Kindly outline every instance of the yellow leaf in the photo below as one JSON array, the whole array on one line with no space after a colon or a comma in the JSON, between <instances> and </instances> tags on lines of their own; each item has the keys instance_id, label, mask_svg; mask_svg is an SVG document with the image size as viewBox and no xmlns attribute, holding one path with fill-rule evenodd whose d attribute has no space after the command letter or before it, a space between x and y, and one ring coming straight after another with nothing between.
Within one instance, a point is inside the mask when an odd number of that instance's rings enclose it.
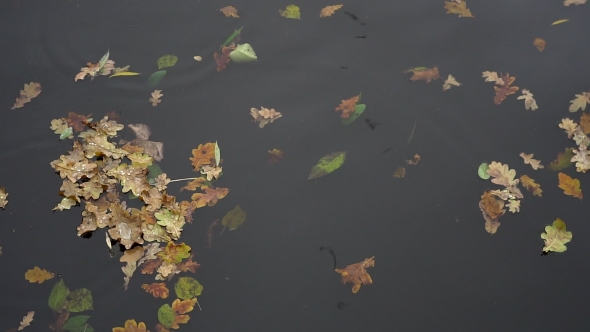
<instances>
[{"instance_id":1,"label":"yellow leaf","mask_svg":"<svg viewBox=\"0 0 590 332\"><path fill-rule=\"evenodd\" d=\"M140 75L140 73L127 71L121 71L123 72L119 72L112 74L114 75L109 76L109 78L119 76L135 76Z\"/></svg>"},{"instance_id":2,"label":"yellow leaf","mask_svg":"<svg viewBox=\"0 0 590 332\"><path fill-rule=\"evenodd\" d=\"M35 266L33 269L28 270L25 274L25 279L32 283L36 282L40 284L47 280L54 278L54 274L48 271Z\"/></svg>"},{"instance_id":3,"label":"yellow leaf","mask_svg":"<svg viewBox=\"0 0 590 332\"><path fill-rule=\"evenodd\" d=\"M551 25L555 25L564 23L569 21L569 19L560 19L562 20L558 20L552 23Z\"/></svg>"},{"instance_id":4,"label":"yellow leaf","mask_svg":"<svg viewBox=\"0 0 590 332\"><path fill-rule=\"evenodd\" d=\"M526 175L522 175L520 178L520 183L535 196L542 197L542 192L543 190L541 189L539 184L535 182L535 180Z\"/></svg>"},{"instance_id":5,"label":"yellow leaf","mask_svg":"<svg viewBox=\"0 0 590 332\"><path fill-rule=\"evenodd\" d=\"M558 175L559 179L559 183L558 187L564 190L564 194L579 198L581 201L583 198L582 191L580 187L580 182L578 179L574 179L564 173L560 172Z\"/></svg>"}]
</instances>

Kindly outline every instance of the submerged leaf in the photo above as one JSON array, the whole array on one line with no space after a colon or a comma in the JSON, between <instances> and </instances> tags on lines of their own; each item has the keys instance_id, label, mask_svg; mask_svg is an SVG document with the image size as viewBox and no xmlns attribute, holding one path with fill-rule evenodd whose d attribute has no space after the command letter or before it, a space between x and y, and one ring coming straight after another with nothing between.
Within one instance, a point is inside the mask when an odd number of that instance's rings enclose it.
<instances>
[{"instance_id":1,"label":"submerged leaf","mask_svg":"<svg viewBox=\"0 0 590 332\"><path fill-rule=\"evenodd\" d=\"M238 11L235 7L231 6L227 6L220 9L218 10L221 12L227 17L239 18Z\"/></svg>"},{"instance_id":2,"label":"submerged leaf","mask_svg":"<svg viewBox=\"0 0 590 332\"><path fill-rule=\"evenodd\" d=\"M316 165L312 167L311 171L308 177L308 180L315 179L326 175L331 173L341 167L345 161L347 152L335 152L327 155L321 158Z\"/></svg>"},{"instance_id":3,"label":"submerged leaf","mask_svg":"<svg viewBox=\"0 0 590 332\"><path fill-rule=\"evenodd\" d=\"M350 114L348 118L341 118L341 122L343 125L347 125L353 122L364 112L366 108L366 104L358 104L354 106L354 111Z\"/></svg>"},{"instance_id":4,"label":"submerged leaf","mask_svg":"<svg viewBox=\"0 0 590 332\"><path fill-rule=\"evenodd\" d=\"M467 5L465 1L463 0L459 0L457 1L445 1L445 3L444 7L447 11L448 14L456 14L460 17L468 17L472 18L474 17L466 6Z\"/></svg>"},{"instance_id":5,"label":"submerged leaf","mask_svg":"<svg viewBox=\"0 0 590 332\"><path fill-rule=\"evenodd\" d=\"M343 7L342 3L338 5L335 5L327 6L322 9L321 9L319 17L324 18L322 17L327 17L331 16L339 9Z\"/></svg>"},{"instance_id":6,"label":"submerged leaf","mask_svg":"<svg viewBox=\"0 0 590 332\"><path fill-rule=\"evenodd\" d=\"M549 165L549 169L556 171L564 169L571 166L573 164L571 160L574 156L575 155L573 152L574 148L566 148L564 152L559 152L556 159L552 162Z\"/></svg>"},{"instance_id":7,"label":"submerged leaf","mask_svg":"<svg viewBox=\"0 0 590 332\"><path fill-rule=\"evenodd\" d=\"M292 4L287 6L285 10L279 10L280 15L286 18L295 19L300 19L300 8L297 6Z\"/></svg>"},{"instance_id":8,"label":"submerged leaf","mask_svg":"<svg viewBox=\"0 0 590 332\"><path fill-rule=\"evenodd\" d=\"M174 55L164 55L157 60L158 65L158 69L161 70L161 69L174 66L177 62L178 61L178 57Z\"/></svg>"},{"instance_id":9,"label":"submerged leaf","mask_svg":"<svg viewBox=\"0 0 590 332\"><path fill-rule=\"evenodd\" d=\"M243 223L245 222L246 216L246 212L238 205L224 216L222 220L222 225L229 228L229 230L234 230L238 227Z\"/></svg>"},{"instance_id":10,"label":"submerged leaf","mask_svg":"<svg viewBox=\"0 0 590 332\"><path fill-rule=\"evenodd\" d=\"M148 79L148 84L152 86L154 86L156 85L163 79L167 72L166 70L161 70L154 72Z\"/></svg>"}]
</instances>

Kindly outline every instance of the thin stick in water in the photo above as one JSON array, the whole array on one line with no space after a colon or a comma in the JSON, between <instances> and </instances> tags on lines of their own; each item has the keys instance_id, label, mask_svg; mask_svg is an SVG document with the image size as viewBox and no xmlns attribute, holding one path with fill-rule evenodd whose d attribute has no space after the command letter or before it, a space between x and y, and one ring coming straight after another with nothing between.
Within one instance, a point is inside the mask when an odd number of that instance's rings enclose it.
<instances>
[{"instance_id":1,"label":"thin stick in water","mask_svg":"<svg viewBox=\"0 0 590 332\"><path fill-rule=\"evenodd\" d=\"M413 137L414 132L416 127L417 121L417 119L415 119L415 121L413 129L410 136L407 144L409 145Z\"/></svg>"}]
</instances>

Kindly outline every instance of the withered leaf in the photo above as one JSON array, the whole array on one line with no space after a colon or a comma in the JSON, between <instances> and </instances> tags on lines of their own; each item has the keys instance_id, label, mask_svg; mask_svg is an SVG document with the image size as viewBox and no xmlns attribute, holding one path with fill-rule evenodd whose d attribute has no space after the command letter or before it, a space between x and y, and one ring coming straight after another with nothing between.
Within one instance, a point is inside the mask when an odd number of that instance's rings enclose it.
<instances>
[{"instance_id":1,"label":"withered leaf","mask_svg":"<svg viewBox=\"0 0 590 332\"><path fill-rule=\"evenodd\" d=\"M404 72L404 73L413 72L413 76L409 79L412 81L420 80L424 80L428 83L429 83L433 80L439 79L440 77L439 71L438 67L434 67L425 69L415 70L417 69L411 69Z\"/></svg>"},{"instance_id":2,"label":"withered leaf","mask_svg":"<svg viewBox=\"0 0 590 332\"><path fill-rule=\"evenodd\" d=\"M152 104L153 107L155 107L161 102L160 98L164 95L160 93L163 90L155 90L151 93L151 97L149 100Z\"/></svg>"},{"instance_id":3,"label":"withered leaf","mask_svg":"<svg viewBox=\"0 0 590 332\"><path fill-rule=\"evenodd\" d=\"M460 17L467 17L474 18L470 11L466 6L467 6L466 2L463 0L461 0L456 2L454 1L445 1L445 3L444 7L447 11L448 14L456 14Z\"/></svg>"},{"instance_id":4,"label":"withered leaf","mask_svg":"<svg viewBox=\"0 0 590 332\"><path fill-rule=\"evenodd\" d=\"M582 110L584 111L586 107L587 103L590 103L590 92L583 92L580 94L576 94L575 96L576 98L570 101L571 104L569 108L569 112L575 112L581 109Z\"/></svg>"},{"instance_id":5,"label":"withered leaf","mask_svg":"<svg viewBox=\"0 0 590 332\"><path fill-rule=\"evenodd\" d=\"M15 103L11 109L20 108L24 106L24 104L30 102L34 98L38 96L41 92L41 87L40 83L36 82L31 82L28 84L24 84L24 89L20 91L20 96L17 98Z\"/></svg>"},{"instance_id":6,"label":"withered leaf","mask_svg":"<svg viewBox=\"0 0 590 332\"><path fill-rule=\"evenodd\" d=\"M89 119L88 119L91 115L86 116L77 114L74 112L69 112L68 118L66 120L68 125L73 128L74 131L79 132L80 132L85 129Z\"/></svg>"},{"instance_id":7,"label":"withered leaf","mask_svg":"<svg viewBox=\"0 0 590 332\"><path fill-rule=\"evenodd\" d=\"M151 284L143 284L142 287L144 290L152 295L156 298L160 298L165 299L169 296L169 291L165 283L153 283Z\"/></svg>"},{"instance_id":8,"label":"withered leaf","mask_svg":"<svg viewBox=\"0 0 590 332\"><path fill-rule=\"evenodd\" d=\"M164 156L163 154L164 146L162 142L155 142L148 140L151 135L151 131L149 127L145 124L129 124L128 126L134 133L136 137L134 140L128 142L125 140L120 140L120 144L129 144L135 147L141 148L143 151L134 151L131 149L122 147L131 154L135 152L143 152L151 156L154 160L158 161L162 160Z\"/></svg>"},{"instance_id":9,"label":"withered leaf","mask_svg":"<svg viewBox=\"0 0 590 332\"><path fill-rule=\"evenodd\" d=\"M35 311L29 311L27 315L23 317L23 319L20 323L20 325L17 330L20 331L24 329L26 327L30 326L30 325L33 320L33 316L34 318Z\"/></svg>"},{"instance_id":10,"label":"withered leaf","mask_svg":"<svg viewBox=\"0 0 590 332\"><path fill-rule=\"evenodd\" d=\"M196 193L191 196L191 200L195 201L197 208L203 207L207 205L210 206L214 206L218 201L220 199L224 198L229 192L229 188L216 188L214 189L210 188L206 188L204 193Z\"/></svg>"},{"instance_id":11,"label":"withered leaf","mask_svg":"<svg viewBox=\"0 0 590 332\"><path fill-rule=\"evenodd\" d=\"M9 195L4 187L0 187L0 208L5 209L6 204L8 203L7 198L8 194Z\"/></svg>"},{"instance_id":12,"label":"withered leaf","mask_svg":"<svg viewBox=\"0 0 590 332\"><path fill-rule=\"evenodd\" d=\"M566 174L561 172L558 174L559 182L558 187L564 190L564 194L572 196L581 200L583 199L583 195L580 186L580 180L572 178Z\"/></svg>"},{"instance_id":13,"label":"withered leaf","mask_svg":"<svg viewBox=\"0 0 590 332\"><path fill-rule=\"evenodd\" d=\"M230 54L234 49L235 51L235 45L231 44L233 45L229 45L229 47L223 46L221 50L221 55L219 55L216 51L214 54L214 58L217 64L217 72L220 72L226 68L226 66L230 61L229 53Z\"/></svg>"},{"instance_id":14,"label":"withered leaf","mask_svg":"<svg viewBox=\"0 0 590 332\"><path fill-rule=\"evenodd\" d=\"M284 154L283 151L276 149L272 149L274 150L268 150L268 162L272 164L273 163L275 163L281 160L282 159Z\"/></svg>"},{"instance_id":15,"label":"withered leaf","mask_svg":"<svg viewBox=\"0 0 590 332\"><path fill-rule=\"evenodd\" d=\"M341 118L349 118L352 113L354 113L354 109L356 105L360 98L360 95L358 95L345 100L342 100L340 105L337 106L335 110L336 112L341 111L342 111L341 116Z\"/></svg>"},{"instance_id":16,"label":"withered leaf","mask_svg":"<svg viewBox=\"0 0 590 332\"><path fill-rule=\"evenodd\" d=\"M238 14L238 10L235 7L231 6L227 6L220 9L219 10L227 17L239 18Z\"/></svg>"},{"instance_id":17,"label":"withered leaf","mask_svg":"<svg viewBox=\"0 0 590 332\"><path fill-rule=\"evenodd\" d=\"M458 82L457 82L455 78L451 75L449 74L447 79L444 81L443 86L443 91L449 90L452 86L460 86L463 84Z\"/></svg>"},{"instance_id":18,"label":"withered leaf","mask_svg":"<svg viewBox=\"0 0 590 332\"><path fill-rule=\"evenodd\" d=\"M535 196L542 197L542 190L539 184L536 183L535 180L526 175L522 175L520 178L520 182L522 186L526 188L529 191Z\"/></svg>"},{"instance_id":19,"label":"withered leaf","mask_svg":"<svg viewBox=\"0 0 590 332\"><path fill-rule=\"evenodd\" d=\"M530 164L531 166L534 170L543 169L544 167L545 166L541 165L541 161L536 159L533 159L534 154L525 154L523 151L519 156L523 158L525 164Z\"/></svg>"},{"instance_id":20,"label":"withered leaf","mask_svg":"<svg viewBox=\"0 0 590 332\"><path fill-rule=\"evenodd\" d=\"M481 76L485 78L485 82L493 82L498 85L502 85L505 83L504 82L500 76L499 78L497 72L484 71Z\"/></svg>"},{"instance_id":21,"label":"withered leaf","mask_svg":"<svg viewBox=\"0 0 590 332\"><path fill-rule=\"evenodd\" d=\"M25 279L29 281L31 283L38 283L40 284L47 280L54 278L54 274L44 269L40 269L40 268L36 266L32 269L28 270L25 274Z\"/></svg>"},{"instance_id":22,"label":"withered leaf","mask_svg":"<svg viewBox=\"0 0 590 332\"><path fill-rule=\"evenodd\" d=\"M515 81L515 77L510 77L508 73L504 74L502 78L504 84L497 86L499 85L493 86L496 93L494 99L494 104L498 105L505 100L507 96L516 93L520 88L516 86L509 86Z\"/></svg>"},{"instance_id":23,"label":"withered leaf","mask_svg":"<svg viewBox=\"0 0 590 332\"><path fill-rule=\"evenodd\" d=\"M522 91L522 95L516 98L520 100L524 99L525 103L525 109L534 111L539 108L538 107L538 106L535 99L533 98L533 94L528 90L527 89L523 89Z\"/></svg>"},{"instance_id":24,"label":"withered leaf","mask_svg":"<svg viewBox=\"0 0 590 332\"><path fill-rule=\"evenodd\" d=\"M546 41L544 39L540 38L535 38L533 45L537 48L539 52L541 52L545 49L546 45Z\"/></svg>"},{"instance_id":25,"label":"withered leaf","mask_svg":"<svg viewBox=\"0 0 590 332\"><path fill-rule=\"evenodd\" d=\"M342 3L338 5L335 5L327 6L322 9L321 9L319 17L324 18L322 17L327 17L331 16L339 9L343 7Z\"/></svg>"},{"instance_id":26,"label":"withered leaf","mask_svg":"<svg viewBox=\"0 0 590 332\"><path fill-rule=\"evenodd\" d=\"M366 268L373 267L375 263L374 259L375 255L374 257L367 258L362 262L357 263L349 265L343 269L335 269L336 272L341 274L341 280L343 284L349 283L353 283L352 293L357 293L361 287L362 284L372 284L373 282L370 276L366 270Z\"/></svg>"},{"instance_id":27,"label":"withered leaf","mask_svg":"<svg viewBox=\"0 0 590 332\"><path fill-rule=\"evenodd\" d=\"M194 170L200 172L201 167L209 165L213 165L215 158L215 143L206 143L205 145L201 144L195 149L192 150L193 157L189 159L192 163Z\"/></svg>"},{"instance_id":28,"label":"withered leaf","mask_svg":"<svg viewBox=\"0 0 590 332\"><path fill-rule=\"evenodd\" d=\"M559 125L559 128L564 129L568 136L568 138L572 138L576 131L578 126L579 125L572 120L568 118L564 118Z\"/></svg>"},{"instance_id":29,"label":"withered leaf","mask_svg":"<svg viewBox=\"0 0 590 332\"><path fill-rule=\"evenodd\" d=\"M281 113L276 111L273 109L269 109L261 106L261 109L251 108L250 114L254 118L255 122L259 122L259 127L262 128L267 124L270 123L279 118L283 116L282 115Z\"/></svg>"},{"instance_id":30,"label":"withered leaf","mask_svg":"<svg viewBox=\"0 0 590 332\"><path fill-rule=\"evenodd\" d=\"M405 177L406 173L406 171L404 167L398 167L394 173L393 176L395 178L400 178Z\"/></svg>"}]
</instances>

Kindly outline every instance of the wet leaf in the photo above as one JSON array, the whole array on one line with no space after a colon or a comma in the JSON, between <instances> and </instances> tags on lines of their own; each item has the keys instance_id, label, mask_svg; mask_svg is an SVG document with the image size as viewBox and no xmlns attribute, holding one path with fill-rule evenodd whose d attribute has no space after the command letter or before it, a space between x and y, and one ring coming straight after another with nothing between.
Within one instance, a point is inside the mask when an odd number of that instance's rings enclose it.
<instances>
[{"instance_id":1,"label":"wet leaf","mask_svg":"<svg viewBox=\"0 0 590 332\"><path fill-rule=\"evenodd\" d=\"M569 107L569 112L575 112L581 109L581 110L585 111L587 103L590 103L590 92L583 92L580 94L576 94L575 96L576 98L570 101L571 105Z\"/></svg>"},{"instance_id":2,"label":"wet leaf","mask_svg":"<svg viewBox=\"0 0 590 332\"><path fill-rule=\"evenodd\" d=\"M20 325L17 330L22 330L30 325L33 320L35 312L36 311L29 311L25 317L24 315L22 322L21 320Z\"/></svg>"},{"instance_id":3,"label":"wet leaf","mask_svg":"<svg viewBox=\"0 0 590 332\"><path fill-rule=\"evenodd\" d=\"M255 61L257 60L257 56L250 44L245 43L236 46L234 50L229 54L230 59L234 62L239 63L245 63Z\"/></svg>"},{"instance_id":4,"label":"wet leaf","mask_svg":"<svg viewBox=\"0 0 590 332\"><path fill-rule=\"evenodd\" d=\"M526 188L529 191L535 196L542 197L542 190L539 184L536 183L535 180L531 178L526 175L522 175L520 178L520 182L522 186Z\"/></svg>"},{"instance_id":5,"label":"wet leaf","mask_svg":"<svg viewBox=\"0 0 590 332\"><path fill-rule=\"evenodd\" d=\"M504 83L503 79L502 78L498 76L497 72L484 71L481 76L485 78L485 82L493 82L498 85L503 85Z\"/></svg>"},{"instance_id":6,"label":"wet leaf","mask_svg":"<svg viewBox=\"0 0 590 332\"><path fill-rule=\"evenodd\" d=\"M348 118L341 118L341 121L343 125L347 125L353 122L364 112L366 108L366 104L358 104L354 106L354 112L350 114Z\"/></svg>"},{"instance_id":7,"label":"wet leaf","mask_svg":"<svg viewBox=\"0 0 590 332\"><path fill-rule=\"evenodd\" d=\"M218 166L219 166L221 160L220 155L220 150L218 142L216 140L215 145L215 154L214 152L215 160L215 165Z\"/></svg>"},{"instance_id":8,"label":"wet leaf","mask_svg":"<svg viewBox=\"0 0 590 332\"><path fill-rule=\"evenodd\" d=\"M215 149L216 143L207 143L205 144L200 144L197 148L192 150L193 157L188 159L192 162L193 167L195 171L200 171L201 167L208 165L213 165L215 158Z\"/></svg>"},{"instance_id":9,"label":"wet leaf","mask_svg":"<svg viewBox=\"0 0 590 332\"><path fill-rule=\"evenodd\" d=\"M35 266L33 269L28 270L25 274L25 279L29 281L30 283L34 283L36 282L40 284L47 280L54 278L54 274L48 271Z\"/></svg>"},{"instance_id":10,"label":"wet leaf","mask_svg":"<svg viewBox=\"0 0 590 332\"><path fill-rule=\"evenodd\" d=\"M239 18L238 14L238 10L234 7L232 6L227 6L220 9L218 10L221 12L227 17Z\"/></svg>"},{"instance_id":11,"label":"wet leaf","mask_svg":"<svg viewBox=\"0 0 590 332\"><path fill-rule=\"evenodd\" d=\"M196 279L189 277L180 277L175 286L175 291L176 295L179 299L186 300L194 298L201 295L203 287Z\"/></svg>"},{"instance_id":12,"label":"wet leaf","mask_svg":"<svg viewBox=\"0 0 590 332\"><path fill-rule=\"evenodd\" d=\"M544 39L540 38L535 38L533 45L537 48L539 52L541 52L545 49L546 45L546 41Z\"/></svg>"},{"instance_id":13,"label":"wet leaf","mask_svg":"<svg viewBox=\"0 0 590 332\"><path fill-rule=\"evenodd\" d=\"M458 82L457 82L455 78L451 75L449 74L447 79L444 81L443 86L443 91L449 90L452 86L460 86L463 84Z\"/></svg>"},{"instance_id":14,"label":"wet leaf","mask_svg":"<svg viewBox=\"0 0 590 332\"><path fill-rule=\"evenodd\" d=\"M176 264L181 262L184 259L190 256L191 247L184 243L176 244L173 242L168 242L166 246L163 251L159 252L158 255L165 262Z\"/></svg>"},{"instance_id":15,"label":"wet leaf","mask_svg":"<svg viewBox=\"0 0 590 332\"><path fill-rule=\"evenodd\" d=\"M571 166L573 164L571 160L573 156L574 158L573 148L566 148L564 152L559 152L557 157L554 161L549 164L549 169L556 171L564 169Z\"/></svg>"},{"instance_id":16,"label":"wet leaf","mask_svg":"<svg viewBox=\"0 0 590 332\"><path fill-rule=\"evenodd\" d=\"M564 194L572 196L581 200L583 199L583 195L580 186L580 180L572 178L566 174L562 172L558 173L559 183L558 187L564 190Z\"/></svg>"},{"instance_id":17,"label":"wet leaf","mask_svg":"<svg viewBox=\"0 0 590 332\"><path fill-rule=\"evenodd\" d=\"M87 310L93 310L93 300L92 296L91 291L85 288L81 288L73 291L69 294L67 303L66 304L66 309L71 312L79 312Z\"/></svg>"},{"instance_id":18,"label":"wet leaf","mask_svg":"<svg viewBox=\"0 0 590 332\"><path fill-rule=\"evenodd\" d=\"M321 9L319 17L324 18L322 17L327 17L331 16L339 9L343 7L342 3L338 5L335 5L327 6L322 9Z\"/></svg>"},{"instance_id":19,"label":"wet leaf","mask_svg":"<svg viewBox=\"0 0 590 332\"><path fill-rule=\"evenodd\" d=\"M251 108L250 114L254 119L255 123L259 121L259 128L263 128L266 124L271 123L281 117L283 115L279 112L277 112L273 109L269 109L261 106L261 109Z\"/></svg>"},{"instance_id":20,"label":"wet leaf","mask_svg":"<svg viewBox=\"0 0 590 332\"><path fill-rule=\"evenodd\" d=\"M403 167L398 167L394 173L393 176L395 178L401 178L405 177L406 173L406 169Z\"/></svg>"},{"instance_id":21,"label":"wet leaf","mask_svg":"<svg viewBox=\"0 0 590 332\"><path fill-rule=\"evenodd\" d=\"M165 299L169 296L169 291L165 283L153 283L151 284L143 284L142 287L144 290L152 295L156 298L160 298Z\"/></svg>"},{"instance_id":22,"label":"wet leaf","mask_svg":"<svg viewBox=\"0 0 590 332\"><path fill-rule=\"evenodd\" d=\"M82 327L83 328L86 322L90 317L91 316L85 315L77 315L79 316L74 316L69 318L64 324L63 326L63 330L68 331L78 331L78 329Z\"/></svg>"},{"instance_id":23,"label":"wet leaf","mask_svg":"<svg viewBox=\"0 0 590 332\"><path fill-rule=\"evenodd\" d=\"M246 216L246 212L238 205L224 216L222 220L222 225L225 227L223 228L228 227L230 231L234 230L240 226L241 224L245 222Z\"/></svg>"},{"instance_id":24,"label":"wet leaf","mask_svg":"<svg viewBox=\"0 0 590 332\"><path fill-rule=\"evenodd\" d=\"M163 158L163 152L164 146L162 142L158 142L150 141L149 138L151 135L151 130L147 125L143 124L129 124L127 127L133 131L136 137L135 139L129 142L123 141L120 143L127 143L133 146L143 149L143 152L149 155L157 161L161 161ZM148 166L148 171L150 170ZM158 174L154 176L158 176Z\"/></svg>"},{"instance_id":25,"label":"wet leaf","mask_svg":"<svg viewBox=\"0 0 590 332\"><path fill-rule=\"evenodd\" d=\"M308 180L319 178L329 174L341 167L345 161L347 152L346 151L342 152L335 152L327 155L321 158L316 165L312 167L311 171L308 177Z\"/></svg>"},{"instance_id":26,"label":"wet leaf","mask_svg":"<svg viewBox=\"0 0 590 332\"><path fill-rule=\"evenodd\" d=\"M8 202L7 200L7 196L9 195L4 187L0 187L0 206L3 210L4 209Z\"/></svg>"},{"instance_id":27,"label":"wet leaf","mask_svg":"<svg viewBox=\"0 0 590 332\"><path fill-rule=\"evenodd\" d=\"M279 161L283 158L284 154L283 151L276 149L272 149L274 150L268 150L268 162L272 164L273 163L275 163Z\"/></svg>"},{"instance_id":28,"label":"wet leaf","mask_svg":"<svg viewBox=\"0 0 590 332\"><path fill-rule=\"evenodd\" d=\"M349 283L353 283L352 293L357 293L361 287L362 284L373 284L371 277L366 270L366 269L370 267L374 267L375 262L374 257L367 258L362 262L357 263L349 265L343 269L335 269L336 272L341 274L341 280L343 284Z\"/></svg>"},{"instance_id":29,"label":"wet leaf","mask_svg":"<svg viewBox=\"0 0 590 332\"><path fill-rule=\"evenodd\" d=\"M151 93L151 97L149 100L152 104L153 107L155 107L161 102L160 98L164 95L160 93L163 90L155 90L155 91Z\"/></svg>"},{"instance_id":30,"label":"wet leaf","mask_svg":"<svg viewBox=\"0 0 590 332\"><path fill-rule=\"evenodd\" d=\"M232 44L228 46L222 46L221 53L222 54L218 54L216 51L214 54L214 60L216 61L217 67L217 72L220 72L226 68L226 66L230 61L230 55L233 50L235 50L235 46Z\"/></svg>"},{"instance_id":31,"label":"wet leaf","mask_svg":"<svg viewBox=\"0 0 590 332\"><path fill-rule=\"evenodd\" d=\"M504 201L496 198L490 191L486 191L481 197L480 204L480 208L489 216L493 219L496 219L501 216L505 213L504 206Z\"/></svg>"},{"instance_id":32,"label":"wet leaf","mask_svg":"<svg viewBox=\"0 0 590 332\"><path fill-rule=\"evenodd\" d=\"M516 187L520 181L517 178L515 181L516 171L513 169L509 169L508 165L493 161L493 162L489 164L487 172L492 178L491 182L495 184L501 185L507 188L512 194L518 198L523 198L521 191Z\"/></svg>"},{"instance_id":33,"label":"wet leaf","mask_svg":"<svg viewBox=\"0 0 590 332\"><path fill-rule=\"evenodd\" d=\"M112 332L148 332L146 326L144 322L140 322L139 325L135 320L131 319L125 322L125 326L123 327L118 327L112 328ZM158 317L160 316L160 312L158 310Z\"/></svg>"},{"instance_id":34,"label":"wet leaf","mask_svg":"<svg viewBox=\"0 0 590 332\"><path fill-rule=\"evenodd\" d=\"M569 21L569 19L561 19L556 21L555 21L550 25L556 25L564 23Z\"/></svg>"},{"instance_id":35,"label":"wet leaf","mask_svg":"<svg viewBox=\"0 0 590 332\"><path fill-rule=\"evenodd\" d=\"M580 127L581 127L584 134L590 134L590 114L589 114L586 112L582 112L581 115L579 122Z\"/></svg>"},{"instance_id":36,"label":"wet leaf","mask_svg":"<svg viewBox=\"0 0 590 332\"><path fill-rule=\"evenodd\" d=\"M478 169L478 174L480 178L486 180L490 178L490 175L486 173L489 167L487 163L481 163Z\"/></svg>"},{"instance_id":37,"label":"wet leaf","mask_svg":"<svg viewBox=\"0 0 590 332\"><path fill-rule=\"evenodd\" d=\"M229 188L207 188L204 189L205 193L196 193L191 196L191 200L195 201L196 207L198 208L206 206L214 206L218 201L220 199L224 198L229 192Z\"/></svg>"},{"instance_id":38,"label":"wet leaf","mask_svg":"<svg viewBox=\"0 0 590 332\"><path fill-rule=\"evenodd\" d=\"M157 60L159 70L170 67L174 66L177 62L178 61L178 57L174 55L164 55Z\"/></svg>"},{"instance_id":39,"label":"wet leaf","mask_svg":"<svg viewBox=\"0 0 590 332\"><path fill-rule=\"evenodd\" d=\"M406 71L403 73L413 72L413 76L409 79L412 81L421 80L425 80L428 84L432 81L440 78L438 67L437 68L436 66L429 69L416 70L412 69Z\"/></svg>"},{"instance_id":40,"label":"wet leaf","mask_svg":"<svg viewBox=\"0 0 590 332\"><path fill-rule=\"evenodd\" d=\"M519 89L519 87L510 85L515 82L515 77L510 77L507 72L502 78L504 84L493 86L496 93L494 99L494 104L498 105L505 100L507 96L516 93Z\"/></svg>"},{"instance_id":41,"label":"wet leaf","mask_svg":"<svg viewBox=\"0 0 590 332\"><path fill-rule=\"evenodd\" d=\"M534 111L539 108L538 107L536 101L533 97L533 95L529 90L525 89L522 90L522 95L516 99L520 100L524 99L525 103L525 109Z\"/></svg>"},{"instance_id":42,"label":"wet leaf","mask_svg":"<svg viewBox=\"0 0 590 332\"><path fill-rule=\"evenodd\" d=\"M197 297L189 300L185 300L181 301L180 299L173 300L172 307L175 313L175 318L173 323L171 327L173 329L178 329L180 323L184 324L188 322L191 318L185 313L191 312L194 308L194 304L198 304Z\"/></svg>"},{"instance_id":43,"label":"wet leaf","mask_svg":"<svg viewBox=\"0 0 590 332\"><path fill-rule=\"evenodd\" d=\"M530 164L531 166L534 170L543 169L544 167L545 166L541 165L541 161L536 159L533 159L534 154L525 154L523 151L519 156L523 158L525 164Z\"/></svg>"},{"instance_id":44,"label":"wet leaf","mask_svg":"<svg viewBox=\"0 0 590 332\"><path fill-rule=\"evenodd\" d=\"M162 226L166 227L166 231L171 235L174 240L180 238L182 228L185 224L185 219L178 211L174 211L164 208L162 208L157 212L153 215L157 218L157 223Z\"/></svg>"},{"instance_id":45,"label":"wet leaf","mask_svg":"<svg viewBox=\"0 0 590 332\"><path fill-rule=\"evenodd\" d=\"M48 300L48 304L51 309L56 312L62 309L66 303L66 299L69 293L69 291L64 282L62 278L53 286Z\"/></svg>"},{"instance_id":46,"label":"wet leaf","mask_svg":"<svg viewBox=\"0 0 590 332\"><path fill-rule=\"evenodd\" d=\"M447 14L456 14L460 17L467 17L474 18L470 11L466 6L467 6L466 2L463 0L461 0L457 2L455 1L445 1L444 9L448 10L447 11Z\"/></svg>"},{"instance_id":47,"label":"wet leaf","mask_svg":"<svg viewBox=\"0 0 590 332\"><path fill-rule=\"evenodd\" d=\"M286 18L295 19L300 19L300 8L297 6L292 4L287 6L285 10L283 10L279 9L279 11L280 15Z\"/></svg>"},{"instance_id":48,"label":"wet leaf","mask_svg":"<svg viewBox=\"0 0 590 332\"><path fill-rule=\"evenodd\" d=\"M542 251L547 252L552 251L555 252L565 252L568 248L564 245L572 240L572 233L566 230L566 223L559 218L557 218L551 226L545 226L545 232L541 234L541 238L544 240L545 244Z\"/></svg>"},{"instance_id":49,"label":"wet leaf","mask_svg":"<svg viewBox=\"0 0 590 332\"><path fill-rule=\"evenodd\" d=\"M163 79L167 72L166 70L159 70L150 75L150 76L148 79L148 83L150 86L154 86L156 85Z\"/></svg>"},{"instance_id":50,"label":"wet leaf","mask_svg":"<svg viewBox=\"0 0 590 332\"><path fill-rule=\"evenodd\" d=\"M32 99L37 97L41 92L41 84L37 82L31 82L28 84L24 84L24 89L20 91L20 96L16 99L15 103L11 109L12 110L16 108L20 108L24 106L24 104L30 102Z\"/></svg>"},{"instance_id":51,"label":"wet leaf","mask_svg":"<svg viewBox=\"0 0 590 332\"><path fill-rule=\"evenodd\" d=\"M347 119L348 118L355 112L355 108L357 103L359 102L361 94L358 95L345 100L342 100L340 104L335 108L335 112L342 111L341 116L341 118Z\"/></svg>"}]
</instances>

